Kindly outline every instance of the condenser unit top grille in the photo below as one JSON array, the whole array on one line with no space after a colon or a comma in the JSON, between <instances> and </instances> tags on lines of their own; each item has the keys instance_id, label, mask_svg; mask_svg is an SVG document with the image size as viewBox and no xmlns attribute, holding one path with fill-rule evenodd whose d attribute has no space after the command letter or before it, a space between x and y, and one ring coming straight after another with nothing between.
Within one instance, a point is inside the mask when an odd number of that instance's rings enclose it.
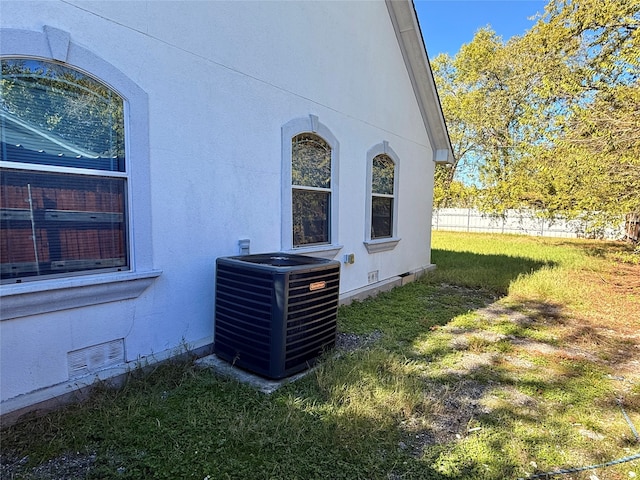
<instances>
[{"instance_id":1,"label":"condenser unit top grille","mask_svg":"<svg viewBox=\"0 0 640 480\"><path fill-rule=\"evenodd\" d=\"M289 271L302 270L308 270L310 266L325 266L330 263L335 263L339 265L339 262L315 257L300 255L281 253L268 253L264 254L258 254L227 257L222 257L225 261L241 263L247 263L255 265L263 265L267 270L271 270L279 268Z\"/></svg>"}]
</instances>

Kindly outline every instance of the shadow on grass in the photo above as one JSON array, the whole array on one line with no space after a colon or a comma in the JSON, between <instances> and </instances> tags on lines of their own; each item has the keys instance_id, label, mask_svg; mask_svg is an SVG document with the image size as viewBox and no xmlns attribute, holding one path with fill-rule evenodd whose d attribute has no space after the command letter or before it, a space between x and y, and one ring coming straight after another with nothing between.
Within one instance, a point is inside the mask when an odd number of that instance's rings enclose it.
<instances>
[{"instance_id":1,"label":"shadow on grass","mask_svg":"<svg viewBox=\"0 0 640 480\"><path fill-rule=\"evenodd\" d=\"M576 466L610 460L633 442L615 402L615 386L607 375L615 364L636 347L633 341L613 337L578 321L566 312L564 305L552 302L531 301L509 306L495 301L508 292L512 280L556 264L517 257L437 250L432 256L439 269L417 282L340 311L341 329L365 334L375 330L384 333L377 346L392 355L400 356L416 368L403 374L420 380L423 397L397 423L411 468L397 470L403 475L415 468L447 478L488 479L515 478L537 470L530 463L544 468L561 465ZM640 394L629 395L630 411L637 413ZM602 439L616 438L605 447ZM563 444L563 450L549 446Z\"/></svg>"},{"instance_id":2,"label":"shadow on grass","mask_svg":"<svg viewBox=\"0 0 640 480\"><path fill-rule=\"evenodd\" d=\"M567 330L560 338L545 332L546 327L569 324L570 318L563 315L560 306L541 302L531 302L514 310L502 307L492 310L493 304L481 310L433 320L436 324L414 337L412 344L401 349L407 366L404 377L413 377L422 383L417 390L423 392L423 401L415 404L399 422L399 429L404 436L402 441L412 458L408 463L416 468L435 469L443 478L492 479L513 478L541 471L531 467L530 462L552 471L557 465L576 466L601 463L614 458L633 444L633 438L623 424L610 381L605 378L608 371L590 351L596 343L599 355L613 358L623 344L618 341L603 343L600 335L585 327ZM408 331L396 327L386 330L386 335L406 340ZM449 295L450 285L437 287L427 295L431 298ZM639 414L634 403L629 402L629 411ZM461 291L460 295L473 295L473 290ZM476 299L480 304L484 298L476 291ZM618 420L617 430L613 428L611 419ZM368 311L369 316L375 317L375 311ZM549 445L563 445L562 450ZM611 439L605 449L605 439Z\"/></svg>"},{"instance_id":3,"label":"shadow on grass","mask_svg":"<svg viewBox=\"0 0 640 480\"><path fill-rule=\"evenodd\" d=\"M554 262L537 261L529 258L510 256L506 255L482 254L434 249L432 253L432 262L436 264L436 271L427 276L433 283L437 281L475 288L481 288L492 291L498 294L506 294L512 281L523 275L528 275L544 267L556 266Z\"/></svg>"}]
</instances>

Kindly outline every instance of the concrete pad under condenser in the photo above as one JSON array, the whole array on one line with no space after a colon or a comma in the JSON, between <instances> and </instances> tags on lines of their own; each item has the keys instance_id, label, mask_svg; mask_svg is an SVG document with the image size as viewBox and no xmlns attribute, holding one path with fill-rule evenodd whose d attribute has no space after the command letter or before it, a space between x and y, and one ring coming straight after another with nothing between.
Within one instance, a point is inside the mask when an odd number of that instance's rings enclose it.
<instances>
[{"instance_id":1,"label":"concrete pad under condenser","mask_svg":"<svg viewBox=\"0 0 640 480\"><path fill-rule=\"evenodd\" d=\"M310 373L313 369L311 368L292 376L278 380L267 379L238 368L225 361L214 354L210 354L195 361L196 366L204 368L208 368L217 373L227 377L232 378L242 383L247 384L266 394L270 394L284 385L294 382Z\"/></svg>"}]
</instances>

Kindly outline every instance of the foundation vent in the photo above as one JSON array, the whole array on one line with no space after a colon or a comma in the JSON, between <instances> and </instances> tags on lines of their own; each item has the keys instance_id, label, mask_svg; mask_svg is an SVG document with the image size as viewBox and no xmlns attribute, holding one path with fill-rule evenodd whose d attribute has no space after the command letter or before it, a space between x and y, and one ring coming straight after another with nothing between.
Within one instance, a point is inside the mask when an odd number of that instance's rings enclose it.
<instances>
[{"instance_id":1,"label":"foundation vent","mask_svg":"<svg viewBox=\"0 0 640 480\"><path fill-rule=\"evenodd\" d=\"M124 363L125 359L124 352L124 338L115 340L68 352L67 356L68 360L69 378L79 377L104 368Z\"/></svg>"}]
</instances>

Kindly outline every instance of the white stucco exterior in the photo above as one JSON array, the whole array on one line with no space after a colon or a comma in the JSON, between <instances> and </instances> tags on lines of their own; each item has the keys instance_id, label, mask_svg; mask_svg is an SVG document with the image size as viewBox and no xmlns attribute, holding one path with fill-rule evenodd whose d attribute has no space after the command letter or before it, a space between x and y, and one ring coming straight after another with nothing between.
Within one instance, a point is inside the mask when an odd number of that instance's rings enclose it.
<instances>
[{"instance_id":1,"label":"white stucco exterior","mask_svg":"<svg viewBox=\"0 0 640 480\"><path fill-rule=\"evenodd\" d=\"M339 141L338 174L335 189L336 211L331 253L339 260L354 253L355 263L342 265L340 291L343 298L385 284L405 273L429 269L433 176L436 157L451 155L439 106L415 86L429 72L423 47L403 39L402 22L414 21L413 42L420 37L411 3L362 2L82 1L3 1L0 5L0 54L53 58L90 73L120 92L130 103L132 117L127 119L128 158L131 165L129 219L133 255L131 272L28 282L2 285L0 336L0 378L2 415L68 392L97 378L113 376L140 362L160 360L187 348L205 347L213 342L214 273L216 257L239 254L238 240L249 239L251 254L289 249L285 225L290 206L284 203L283 165L286 161L283 128L292 122L317 122ZM367 152L377 145L388 145L398 159L397 243L393 249L369 252L365 246L367 227ZM70 377L69 352L121 340L125 358L79 377ZM369 284L369 273L377 271L378 284ZM421 50L425 64L415 63Z\"/></svg>"}]
</instances>

